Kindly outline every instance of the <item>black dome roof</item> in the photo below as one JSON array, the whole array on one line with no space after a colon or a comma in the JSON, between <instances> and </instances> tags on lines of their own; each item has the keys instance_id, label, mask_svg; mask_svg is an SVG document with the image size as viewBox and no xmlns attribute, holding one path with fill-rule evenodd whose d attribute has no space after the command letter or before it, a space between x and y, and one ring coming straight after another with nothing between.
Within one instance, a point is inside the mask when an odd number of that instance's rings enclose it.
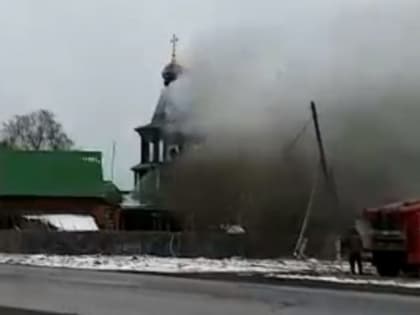
<instances>
[{"instance_id":1,"label":"black dome roof","mask_svg":"<svg viewBox=\"0 0 420 315\"><path fill-rule=\"evenodd\" d=\"M182 72L183 70L181 66L174 60L173 60L167 65L166 65L162 71L162 77L164 81L164 85L167 86L172 82L175 81Z\"/></svg>"}]
</instances>

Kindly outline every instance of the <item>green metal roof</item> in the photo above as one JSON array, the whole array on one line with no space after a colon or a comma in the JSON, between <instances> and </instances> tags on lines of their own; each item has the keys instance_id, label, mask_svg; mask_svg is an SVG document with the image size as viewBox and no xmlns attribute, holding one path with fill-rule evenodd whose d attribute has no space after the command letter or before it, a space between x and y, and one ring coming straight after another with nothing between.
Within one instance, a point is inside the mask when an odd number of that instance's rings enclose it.
<instances>
[{"instance_id":1,"label":"green metal roof","mask_svg":"<svg viewBox=\"0 0 420 315\"><path fill-rule=\"evenodd\" d=\"M0 149L0 196L6 197L27 196L60 197L97 197L102 198L104 195L104 184L102 170L102 157L100 152L74 151L19 151L4 149Z\"/></svg>"},{"instance_id":2,"label":"green metal roof","mask_svg":"<svg viewBox=\"0 0 420 315\"><path fill-rule=\"evenodd\" d=\"M104 193L104 197L107 202L111 204L117 205L121 203L122 201L122 193L120 189L111 181L104 181L103 183Z\"/></svg>"}]
</instances>

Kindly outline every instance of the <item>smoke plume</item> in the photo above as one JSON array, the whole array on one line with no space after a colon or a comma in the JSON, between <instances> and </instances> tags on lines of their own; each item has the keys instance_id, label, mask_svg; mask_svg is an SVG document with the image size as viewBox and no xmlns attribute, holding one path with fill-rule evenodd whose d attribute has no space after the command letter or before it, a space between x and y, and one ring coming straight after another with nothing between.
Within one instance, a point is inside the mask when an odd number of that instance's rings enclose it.
<instances>
[{"instance_id":1,"label":"smoke plume","mask_svg":"<svg viewBox=\"0 0 420 315\"><path fill-rule=\"evenodd\" d=\"M303 216L319 161L312 125L308 126L303 136L292 142L310 117L309 104L312 99L317 103L328 160L334 172L340 200L340 210L333 209L321 181L308 232L314 253L321 250L329 229L336 232L346 227L360 212L362 208L400 199L420 197L420 143L417 139L420 129L417 121L420 116L420 69L419 52L420 21L416 15L420 7L416 1L355 1L350 2L325 2L320 8L277 21L269 21L268 26L255 27L245 26L201 35L193 44L184 60L187 71L170 89L176 103L190 114L190 124L183 126L185 132L197 132L206 135L206 141L199 147L188 150L176 163L168 182L168 202L177 209L195 214L195 225L217 224L223 221L241 222L254 236L261 255L291 253Z\"/></svg>"}]
</instances>

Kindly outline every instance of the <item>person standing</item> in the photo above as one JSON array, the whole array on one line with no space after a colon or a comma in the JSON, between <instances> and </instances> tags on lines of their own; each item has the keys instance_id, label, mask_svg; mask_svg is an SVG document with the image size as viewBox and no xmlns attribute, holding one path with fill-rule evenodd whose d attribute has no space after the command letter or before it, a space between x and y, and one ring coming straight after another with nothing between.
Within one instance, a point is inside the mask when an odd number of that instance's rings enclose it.
<instances>
[{"instance_id":1,"label":"person standing","mask_svg":"<svg viewBox=\"0 0 420 315\"><path fill-rule=\"evenodd\" d=\"M354 275L358 274L361 275L363 274L363 266L362 262L363 244L361 238L358 232L355 228L352 228L349 233L344 242L343 246L346 250L348 255L348 260L350 267L351 273ZM357 271L356 269L357 266Z\"/></svg>"},{"instance_id":2,"label":"person standing","mask_svg":"<svg viewBox=\"0 0 420 315\"><path fill-rule=\"evenodd\" d=\"M352 229L352 231L349 238L349 261L350 267L352 274L356 274L356 265L358 270L359 275L362 275L363 273L362 257L363 247L362 241L360 236L356 229Z\"/></svg>"}]
</instances>

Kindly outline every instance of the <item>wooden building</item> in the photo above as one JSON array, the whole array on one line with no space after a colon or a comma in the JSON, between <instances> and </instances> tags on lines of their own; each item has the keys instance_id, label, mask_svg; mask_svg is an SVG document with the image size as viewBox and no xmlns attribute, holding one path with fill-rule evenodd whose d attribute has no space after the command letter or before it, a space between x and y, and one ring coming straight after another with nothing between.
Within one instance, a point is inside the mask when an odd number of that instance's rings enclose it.
<instances>
[{"instance_id":1,"label":"wooden building","mask_svg":"<svg viewBox=\"0 0 420 315\"><path fill-rule=\"evenodd\" d=\"M122 205L121 215L122 227L127 229L160 230L176 230L180 228L172 211L161 203L161 185L164 179L164 170L169 167L176 157L183 152L188 145L200 141L199 137L194 137L184 129L189 119L189 113L185 106L178 106L171 97L170 89L173 83L184 73L184 68L176 62L175 47L177 39L175 35L172 40L173 48L171 62L164 67L162 72L163 84L164 86L153 114L150 123L134 128L140 138L140 162L131 168L134 174L134 190L131 197L138 204L131 206Z\"/></svg>"}]
</instances>

